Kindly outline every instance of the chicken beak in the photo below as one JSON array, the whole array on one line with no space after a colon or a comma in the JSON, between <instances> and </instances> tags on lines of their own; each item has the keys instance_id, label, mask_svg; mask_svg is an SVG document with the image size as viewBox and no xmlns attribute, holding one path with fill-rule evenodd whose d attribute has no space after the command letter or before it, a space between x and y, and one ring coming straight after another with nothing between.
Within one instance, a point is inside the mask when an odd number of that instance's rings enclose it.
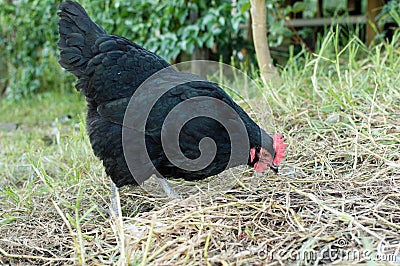
<instances>
[{"instance_id":1,"label":"chicken beak","mask_svg":"<svg viewBox=\"0 0 400 266\"><path fill-rule=\"evenodd\" d=\"M270 166L270 169L274 171L276 175L278 172L278 166L273 164L273 165Z\"/></svg>"}]
</instances>

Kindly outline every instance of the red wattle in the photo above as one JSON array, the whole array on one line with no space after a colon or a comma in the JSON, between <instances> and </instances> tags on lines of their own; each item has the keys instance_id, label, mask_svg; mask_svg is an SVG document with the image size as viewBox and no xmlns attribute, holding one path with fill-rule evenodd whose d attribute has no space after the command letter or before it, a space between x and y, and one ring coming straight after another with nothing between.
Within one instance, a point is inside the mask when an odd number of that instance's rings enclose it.
<instances>
[{"instance_id":1,"label":"red wattle","mask_svg":"<svg viewBox=\"0 0 400 266\"><path fill-rule=\"evenodd\" d=\"M277 166L279 165L284 158L284 155L286 151L286 146L289 144L284 143L285 139L282 135L281 133L276 133L273 138L273 145L275 152L275 157L273 161L273 164Z\"/></svg>"}]
</instances>

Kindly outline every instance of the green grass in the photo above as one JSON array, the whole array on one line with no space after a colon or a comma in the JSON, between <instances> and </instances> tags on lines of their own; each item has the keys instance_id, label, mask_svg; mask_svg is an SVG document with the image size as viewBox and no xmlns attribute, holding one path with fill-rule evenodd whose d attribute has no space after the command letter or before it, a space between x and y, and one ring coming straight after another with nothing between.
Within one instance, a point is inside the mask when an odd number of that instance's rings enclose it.
<instances>
[{"instance_id":1,"label":"green grass","mask_svg":"<svg viewBox=\"0 0 400 266\"><path fill-rule=\"evenodd\" d=\"M267 173L257 177L249 170L226 171L219 178L234 175L240 177L240 182L229 190L210 193L205 190L182 201L153 197L138 188L124 188L121 192L124 221L124 232L108 215L109 193L109 178L105 175L100 161L93 155L85 130L85 100L76 93L48 93L17 101L0 101L0 123L17 123L19 128L10 132L0 130L0 264L16 263L114 264L122 260L122 249L131 265L161 264L202 265L229 264L250 265L268 263L278 264L279 259L285 264L301 251L320 252L341 240L347 241L347 248L375 252L382 241L387 244L385 252L392 255L399 249L400 199L400 103L399 80L400 58L399 35L395 36L393 41L368 49L355 37L344 47L339 47L336 35L332 32L322 42L320 52L311 56L305 52L291 58L287 66L281 70L282 86L274 87L268 84L261 90L272 109L277 131L283 131L290 146L279 176ZM269 116L263 112L265 104L260 97L246 101L261 108L255 110L262 123L267 124ZM280 255L269 259L259 255L266 248L280 250ZM319 258L315 261L300 261L299 264L327 263L326 259ZM382 264L382 261L369 261L369 265ZM125 240L124 250L121 245L122 236ZM70 114L71 120L62 119Z\"/></svg>"},{"instance_id":2,"label":"green grass","mask_svg":"<svg viewBox=\"0 0 400 266\"><path fill-rule=\"evenodd\" d=\"M51 122L55 121L59 118L69 115L74 118L75 123L79 122L79 116L84 115L85 109L85 102L83 96L77 93L62 93L54 91L55 92L40 93L31 98L25 98L18 101L12 101L2 100L0 108L0 121L3 123L14 123L34 126L41 125L48 126Z\"/></svg>"}]
</instances>

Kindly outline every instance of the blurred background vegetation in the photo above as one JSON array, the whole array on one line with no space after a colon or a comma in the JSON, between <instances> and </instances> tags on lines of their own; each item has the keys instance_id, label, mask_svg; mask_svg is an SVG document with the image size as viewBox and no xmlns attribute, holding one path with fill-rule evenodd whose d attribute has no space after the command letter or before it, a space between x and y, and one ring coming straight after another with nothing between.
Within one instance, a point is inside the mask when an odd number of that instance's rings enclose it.
<instances>
[{"instance_id":1,"label":"blurred background vegetation","mask_svg":"<svg viewBox=\"0 0 400 266\"><path fill-rule=\"evenodd\" d=\"M110 33L124 36L167 59L172 63L200 58L216 60L237 64L247 68L255 63L254 49L252 43L249 0L179 0L175 1L139 0L124 1L120 0L83 0L79 2L87 9L90 16ZM57 9L60 1L48 0L2 0L0 4L0 97L11 99L19 99L42 91L61 90L71 90L74 79L58 66L57 31ZM283 0L267 0L266 6L267 10L268 38L272 52L272 56L277 64L284 65L289 55L301 51L305 46L309 52L314 49L318 49L319 42L310 45L310 38L315 32L311 28L292 29L285 26L285 19L301 13L303 18L315 17L316 13L317 0L295 1L292 5ZM398 26L400 6L399 0L390 0L380 12L377 18L382 28L391 23ZM347 16L346 0L339 1L325 1L323 8L325 16ZM346 25L339 27L343 43L354 33L363 35L363 26L356 25L352 28ZM376 37L382 40L387 36L387 29ZM362 9L365 9L366 0L362 0ZM325 32L319 31L319 41Z\"/></svg>"}]
</instances>

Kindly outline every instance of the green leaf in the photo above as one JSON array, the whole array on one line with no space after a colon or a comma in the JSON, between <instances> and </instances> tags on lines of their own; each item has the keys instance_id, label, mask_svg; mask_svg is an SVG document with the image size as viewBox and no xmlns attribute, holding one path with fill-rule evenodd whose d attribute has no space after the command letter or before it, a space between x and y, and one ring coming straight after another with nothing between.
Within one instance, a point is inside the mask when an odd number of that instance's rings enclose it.
<instances>
[{"instance_id":1,"label":"green leaf","mask_svg":"<svg viewBox=\"0 0 400 266\"><path fill-rule=\"evenodd\" d=\"M208 13L202 18L202 26L205 27L214 23L215 23L216 17L212 15L214 14Z\"/></svg>"},{"instance_id":2,"label":"green leaf","mask_svg":"<svg viewBox=\"0 0 400 266\"><path fill-rule=\"evenodd\" d=\"M220 25L220 26L224 26L225 24L225 18L224 17L220 17L218 20L218 21Z\"/></svg>"},{"instance_id":3,"label":"green leaf","mask_svg":"<svg viewBox=\"0 0 400 266\"><path fill-rule=\"evenodd\" d=\"M292 7L288 5L289 6L286 6L285 10L285 14L288 14L292 12Z\"/></svg>"},{"instance_id":4,"label":"green leaf","mask_svg":"<svg viewBox=\"0 0 400 266\"><path fill-rule=\"evenodd\" d=\"M199 32L199 26L197 25L190 25L185 27L182 34L182 38L189 38L195 36L197 37Z\"/></svg>"},{"instance_id":5,"label":"green leaf","mask_svg":"<svg viewBox=\"0 0 400 266\"><path fill-rule=\"evenodd\" d=\"M187 47L186 51L189 53L192 53L194 50L195 46L194 42L188 42L186 46Z\"/></svg>"},{"instance_id":6,"label":"green leaf","mask_svg":"<svg viewBox=\"0 0 400 266\"><path fill-rule=\"evenodd\" d=\"M244 20L242 17L243 16L234 16L232 19L231 24L232 22L232 28L234 32L234 33L238 33L239 32L240 24L245 21Z\"/></svg>"},{"instance_id":7,"label":"green leaf","mask_svg":"<svg viewBox=\"0 0 400 266\"><path fill-rule=\"evenodd\" d=\"M295 2L292 8L292 12L294 13L298 13L301 12L305 10L307 6L306 3L302 2Z\"/></svg>"},{"instance_id":8,"label":"green leaf","mask_svg":"<svg viewBox=\"0 0 400 266\"><path fill-rule=\"evenodd\" d=\"M246 12L250 9L251 5L249 0L248 2L244 3L241 8L241 10L240 8L241 13L245 13Z\"/></svg>"},{"instance_id":9,"label":"green leaf","mask_svg":"<svg viewBox=\"0 0 400 266\"><path fill-rule=\"evenodd\" d=\"M211 37L207 38L207 40L205 42L206 47L212 49L214 42L214 36L212 35L208 35Z\"/></svg>"}]
</instances>

